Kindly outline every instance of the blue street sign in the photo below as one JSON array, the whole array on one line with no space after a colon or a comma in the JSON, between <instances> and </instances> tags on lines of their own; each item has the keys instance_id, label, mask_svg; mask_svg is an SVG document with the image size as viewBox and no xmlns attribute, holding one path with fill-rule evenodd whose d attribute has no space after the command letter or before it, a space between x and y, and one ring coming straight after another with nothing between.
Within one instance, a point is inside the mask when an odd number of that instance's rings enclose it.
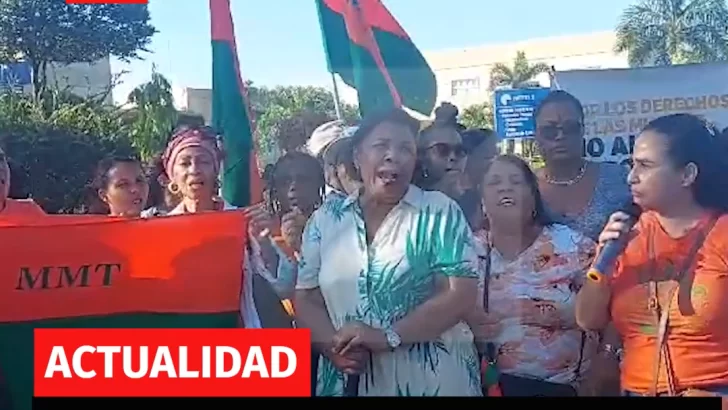
<instances>
[{"instance_id":1,"label":"blue street sign","mask_svg":"<svg viewBox=\"0 0 728 410\"><path fill-rule=\"evenodd\" d=\"M550 92L550 88L529 88L527 89L512 89L496 90L494 94L495 102L494 106L495 118L495 126L497 134L503 139L522 138L533 137L536 129L533 115L537 106Z\"/></svg>"},{"instance_id":2,"label":"blue street sign","mask_svg":"<svg viewBox=\"0 0 728 410\"><path fill-rule=\"evenodd\" d=\"M29 63L25 62L20 63L0 64L0 86L8 87L9 86L22 86L31 84L32 79L31 76L31 68Z\"/></svg>"}]
</instances>

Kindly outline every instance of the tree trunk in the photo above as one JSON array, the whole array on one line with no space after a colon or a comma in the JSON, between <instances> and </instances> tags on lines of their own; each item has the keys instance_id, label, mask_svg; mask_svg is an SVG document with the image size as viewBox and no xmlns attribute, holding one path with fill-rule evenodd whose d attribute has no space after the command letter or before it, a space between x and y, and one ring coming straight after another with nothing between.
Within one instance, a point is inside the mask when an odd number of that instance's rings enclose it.
<instances>
[{"instance_id":1,"label":"tree trunk","mask_svg":"<svg viewBox=\"0 0 728 410\"><path fill-rule=\"evenodd\" d=\"M46 89L47 85L47 78L46 74L47 62L45 61L39 61L33 60L32 65L33 91L33 95L36 100L39 100L44 93Z\"/></svg>"}]
</instances>

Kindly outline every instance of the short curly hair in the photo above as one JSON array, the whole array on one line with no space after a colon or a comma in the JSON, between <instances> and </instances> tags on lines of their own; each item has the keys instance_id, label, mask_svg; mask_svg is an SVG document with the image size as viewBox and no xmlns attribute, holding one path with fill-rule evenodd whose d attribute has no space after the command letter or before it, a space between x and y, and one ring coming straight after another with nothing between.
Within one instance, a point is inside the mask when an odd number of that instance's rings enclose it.
<instances>
[{"instance_id":1,"label":"short curly hair","mask_svg":"<svg viewBox=\"0 0 728 410\"><path fill-rule=\"evenodd\" d=\"M304 111L298 114L288 117L278 122L275 126L274 137L279 147L284 153L301 150L317 127L333 120L332 118L325 114L317 113L309 111Z\"/></svg>"}]
</instances>

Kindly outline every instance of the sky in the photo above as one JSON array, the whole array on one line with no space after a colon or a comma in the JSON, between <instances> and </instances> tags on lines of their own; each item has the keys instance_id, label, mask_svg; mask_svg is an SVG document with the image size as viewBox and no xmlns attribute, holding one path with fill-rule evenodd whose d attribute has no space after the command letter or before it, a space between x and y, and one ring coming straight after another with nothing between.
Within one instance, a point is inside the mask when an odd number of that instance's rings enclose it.
<instances>
[{"instance_id":1,"label":"sky","mask_svg":"<svg viewBox=\"0 0 728 410\"><path fill-rule=\"evenodd\" d=\"M525 40L530 38L566 35L614 29L622 10L637 0L584 1L576 0L382 0L421 50L437 50ZM329 88L332 80L327 71L314 0L231 0L242 75L258 85L315 85ZM144 60L128 64L112 60L113 73L128 72L120 77L121 84L114 89L114 100L122 102L134 87L149 80L153 65L172 82L174 87L211 88L211 56L208 0L148 0L152 22L158 31L153 38L149 53L144 54Z\"/></svg>"}]
</instances>

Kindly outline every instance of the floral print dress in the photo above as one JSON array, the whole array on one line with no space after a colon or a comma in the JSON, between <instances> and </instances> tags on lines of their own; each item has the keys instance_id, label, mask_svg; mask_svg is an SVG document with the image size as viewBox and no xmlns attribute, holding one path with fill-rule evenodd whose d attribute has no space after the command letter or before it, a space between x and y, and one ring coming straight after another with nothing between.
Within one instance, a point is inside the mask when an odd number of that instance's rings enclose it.
<instances>
[{"instance_id":1,"label":"floral print dress","mask_svg":"<svg viewBox=\"0 0 728 410\"><path fill-rule=\"evenodd\" d=\"M389 213L376 233L372 243L368 245L362 211L356 194L349 197L331 197L312 217L305 228L297 289L320 289L335 330L348 322L357 320L376 328L386 328L409 314L435 294L436 275L477 278L477 256L472 233L464 216L457 204L439 192L425 192L411 184L402 200ZM473 334L465 323L460 323L430 342L402 346L391 352L373 353L359 383L359 396L481 396L478 356L473 345ZM317 383L317 396L343 396L345 377L323 356L319 364Z\"/></svg>"},{"instance_id":2,"label":"floral print dress","mask_svg":"<svg viewBox=\"0 0 728 410\"><path fill-rule=\"evenodd\" d=\"M497 362L500 372L517 376L528 377L556 383L577 385L581 377L587 370L597 342L596 334L582 331L575 322L575 303L576 295L595 252L595 242L565 225L555 224L545 227L534 243L513 260L504 259L494 247L490 251L490 275L486 282L484 264L481 264L481 293L488 291L488 310L484 333L497 349ZM481 254L487 254L488 239L486 231L480 231L475 235Z\"/></svg>"}]
</instances>

